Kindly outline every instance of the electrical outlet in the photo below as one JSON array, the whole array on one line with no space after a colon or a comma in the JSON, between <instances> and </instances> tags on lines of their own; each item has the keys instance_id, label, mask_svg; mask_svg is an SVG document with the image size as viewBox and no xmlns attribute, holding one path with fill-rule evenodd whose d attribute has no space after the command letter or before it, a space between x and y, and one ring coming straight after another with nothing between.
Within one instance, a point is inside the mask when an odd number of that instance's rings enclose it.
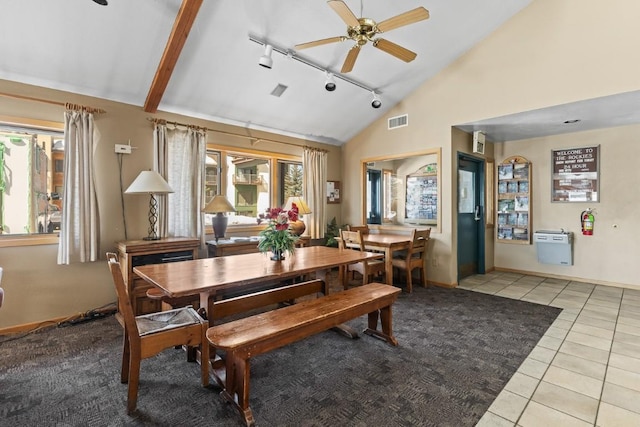
<instances>
[{"instance_id":1,"label":"electrical outlet","mask_svg":"<svg viewBox=\"0 0 640 427\"><path fill-rule=\"evenodd\" d=\"M115 153L126 154L131 154L132 150L132 147L129 145L119 144L115 144Z\"/></svg>"}]
</instances>

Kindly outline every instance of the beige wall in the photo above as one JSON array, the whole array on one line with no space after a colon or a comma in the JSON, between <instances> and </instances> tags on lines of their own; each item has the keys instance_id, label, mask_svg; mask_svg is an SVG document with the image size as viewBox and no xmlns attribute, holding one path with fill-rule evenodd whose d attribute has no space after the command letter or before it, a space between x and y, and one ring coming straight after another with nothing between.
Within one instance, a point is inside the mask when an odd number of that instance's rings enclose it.
<instances>
[{"instance_id":1,"label":"beige wall","mask_svg":"<svg viewBox=\"0 0 640 427\"><path fill-rule=\"evenodd\" d=\"M496 243L495 258L496 267L577 277L597 282L640 286L637 263L640 252L639 233L635 228L640 200L640 173L636 160L640 158L640 145L638 141L640 126L627 126L607 129L497 144L495 148L499 162L512 155L523 156L532 162L531 210L533 230L566 230L574 233L574 266L559 266L537 263L536 246ZM551 202L551 150L591 146L600 146L600 160L599 203L567 203ZM595 223L593 236L585 236L581 234L579 217L581 212L588 208L595 209Z\"/></svg>"},{"instance_id":2,"label":"beige wall","mask_svg":"<svg viewBox=\"0 0 640 427\"><path fill-rule=\"evenodd\" d=\"M536 0L493 34L388 112L387 117L376 121L344 146L344 191L354 194L360 189L356 165L363 158L414 151L434 147L442 147L442 232L431 235L436 241L430 256L437 258L437 267L429 266L428 280L448 284L457 283L457 269L455 228L456 150L461 148L460 143L452 140L452 127L459 124L596 97L637 90L640 71L636 18L640 13L640 3L633 0L606 1L602 0ZM344 220L351 223L360 216L357 200L348 200L343 207ZM386 118L408 113L410 126L388 131ZM619 250L615 241L602 243L602 249L611 252ZM630 275L616 274L615 278L629 284ZM531 147L545 151L542 158L549 160L549 151L540 147ZM579 274L583 280L597 279L593 275ZM633 181L637 172L632 169L621 173L630 174ZM603 198L600 209L610 201ZM470 138L465 151L471 152ZM534 221L539 220L538 212L534 211Z\"/></svg>"},{"instance_id":3,"label":"beige wall","mask_svg":"<svg viewBox=\"0 0 640 427\"><path fill-rule=\"evenodd\" d=\"M115 302L114 288L105 262L57 266L57 244L36 246L4 247L0 244L0 265L5 269L1 285L5 290L5 301L0 312L0 329L72 315ZM143 112L142 108L124 104L0 80L0 92L61 102L70 102L105 109L107 113L96 117L96 128L101 132L96 154L96 182L100 219L101 253L114 249L114 242L125 239L124 225L121 208L118 165L114 145L130 142L137 149L123 159L122 184L127 187L141 170L152 169L152 124L146 119L153 116L183 123L188 123L240 134L246 130L211 122L163 113L153 115ZM208 132L208 142L221 145L302 156L302 145L309 145L329 150L327 179L341 181L341 147L320 144L256 131L254 135L300 145L299 147L262 141L253 147L247 139ZM0 96L0 115L58 122L63 121L64 107ZM124 195L128 239L138 239L147 235L148 219L148 198L130 195ZM327 205L327 222L335 215L341 224L340 205Z\"/></svg>"},{"instance_id":4,"label":"beige wall","mask_svg":"<svg viewBox=\"0 0 640 427\"><path fill-rule=\"evenodd\" d=\"M452 127L462 123L622 92L637 90L640 71L636 17L640 15L640 3L635 0L536 0L484 41L388 112L387 117L376 121L342 148L330 147L328 180L341 180L343 199L340 205L328 205L327 219L336 216L338 223L359 223L361 216L360 159L442 147L442 207L441 232L433 234L432 258L436 256L438 267L429 266L429 280L447 284L456 283L455 200L456 179L455 170L456 150L471 151L470 139L452 142ZM0 311L0 327L48 319L94 308L114 300L107 269L101 264L59 266L55 264L56 247L50 246L20 248L0 248L0 263L5 269L3 283L7 300ZM603 148L601 179L608 186L602 189L602 202L597 205L596 233L591 240L579 239L576 243L576 266L562 269L584 280L609 280L618 283L638 284L632 261L640 254L637 244L631 238L631 210L638 200L631 194L623 194L623 186L637 189L639 170L617 166L633 147L626 137L618 145L609 143L626 130L616 129L594 133ZM118 168L112 145L130 140L139 149L124 160L123 181L130 184L139 171L151 167L151 127L142 108L1 81L0 91L103 108L109 112L96 121L102 137L98 152L98 185L101 220L102 250L112 249L112 243L124 237L119 205ZM581 134L547 141L508 143L495 155L497 162L513 151L534 161L534 197L546 197L538 190L545 187L550 147L588 145ZM45 104L1 98L0 114L61 121L62 108ZM505 260L505 245L496 243L496 266L554 273L554 271L533 261L534 246L523 246L514 260ZM146 199L125 198L129 236L146 235L146 216L137 213L146 211ZM533 205L534 229L557 226L556 218L545 214L541 206ZM562 204L549 207L561 211L562 220L576 229L578 205ZM386 118L409 113L409 126L388 131ZM225 129L230 127L178 116L158 114L163 118ZM224 138L227 145L247 147L246 140ZM260 149L290 152L285 146L264 144Z\"/></svg>"}]
</instances>

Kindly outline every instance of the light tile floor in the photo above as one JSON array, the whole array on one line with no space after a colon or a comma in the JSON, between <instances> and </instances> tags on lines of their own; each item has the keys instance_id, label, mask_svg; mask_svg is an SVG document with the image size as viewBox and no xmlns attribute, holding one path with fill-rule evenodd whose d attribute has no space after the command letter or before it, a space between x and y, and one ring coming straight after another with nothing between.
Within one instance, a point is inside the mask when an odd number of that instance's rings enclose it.
<instances>
[{"instance_id":1,"label":"light tile floor","mask_svg":"<svg viewBox=\"0 0 640 427\"><path fill-rule=\"evenodd\" d=\"M489 408L477 425L481 427L594 426L640 426L640 290L605 286L573 281L501 272L494 272L484 275L477 275L463 279L460 288L562 308L561 313Z\"/></svg>"}]
</instances>

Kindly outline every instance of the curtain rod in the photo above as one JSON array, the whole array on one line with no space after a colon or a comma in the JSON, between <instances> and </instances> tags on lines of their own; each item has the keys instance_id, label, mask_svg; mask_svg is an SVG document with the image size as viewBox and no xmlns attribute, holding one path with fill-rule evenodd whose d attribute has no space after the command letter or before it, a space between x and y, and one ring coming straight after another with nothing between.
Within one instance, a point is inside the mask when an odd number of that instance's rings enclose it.
<instances>
[{"instance_id":1,"label":"curtain rod","mask_svg":"<svg viewBox=\"0 0 640 427\"><path fill-rule=\"evenodd\" d=\"M102 114L107 112L102 109L85 106L78 104L60 102L54 101L33 97L31 97L0 92L0 96L2 96L16 99L32 101L62 106L67 109L74 110L82 110L86 111L90 113Z\"/></svg>"},{"instance_id":2,"label":"curtain rod","mask_svg":"<svg viewBox=\"0 0 640 427\"><path fill-rule=\"evenodd\" d=\"M328 150L313 147L309 147L305 145L300 145L288 142L281 141L247 135L214 129L206 127L200 127L198 128L204 129L208 131L231 136L238 137L251 140L251 144L254 145L260 142L268 142L281 144L304 148L308 148L321 151L328 153ZM199 127L198 126L177 122L154 118L147 118L150 122L161 124L171 124L176 126L189 127Z\"/></svg>"}]
</instances>

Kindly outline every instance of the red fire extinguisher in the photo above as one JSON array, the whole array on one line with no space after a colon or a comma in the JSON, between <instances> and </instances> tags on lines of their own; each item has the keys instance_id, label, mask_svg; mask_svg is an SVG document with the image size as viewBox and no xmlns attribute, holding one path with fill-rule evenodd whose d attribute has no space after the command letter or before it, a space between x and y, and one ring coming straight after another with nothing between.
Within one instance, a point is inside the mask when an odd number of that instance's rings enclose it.
<instances>
[{"instance_id":1,"label":"red fire extinguisher","mask_svg":"<svg viewBox=\"0 0 640 427\"><path fill-rule=\"evenodd\" d=\"M583 211L580 216L582 232L583 235L593 235L594 221L594 216L591 209L586 209L588 210Z\"/></svg>"}]
</instances>

